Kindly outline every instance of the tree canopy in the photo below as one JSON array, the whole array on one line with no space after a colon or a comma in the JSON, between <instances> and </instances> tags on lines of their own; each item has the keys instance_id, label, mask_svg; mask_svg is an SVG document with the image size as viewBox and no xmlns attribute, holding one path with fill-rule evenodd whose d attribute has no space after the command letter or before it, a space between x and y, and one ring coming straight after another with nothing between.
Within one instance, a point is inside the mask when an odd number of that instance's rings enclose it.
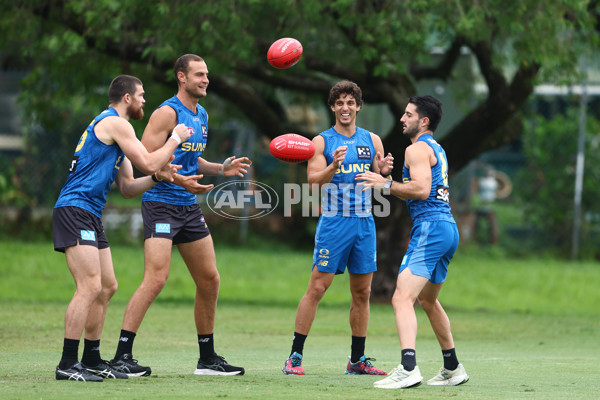
<instances>
[{"instance_id":1,"label":"tree canopy","mask_svg":"<svg viewBox=\"0 0 600 400\"><path fill-rule=\"evenodd\" d=\"M452 129L445 142L452 168L457 169L481 152L515 137L514 118L538 80L557 82L574 77L580 53L598 44L598 1L526 0L510 2L495 0L480 2L433 0L398 1L242 0L237 1L57 0L7 1L2 7L2 55L4 66L21 65L31 72L24 87L48 101L72 96L78 92L88 97L90 85L108 81L117 73L145 74L158 82L170 83L172 64L179 55L190 52L203 56L209 65L211 82L210 91L236 107L269 138L290 130L314 136L287 118L275 89L323 98L335 80L349 79L358 83L368 104L385 104L397 121L403 112L408 97L415 94L416 82L434 79L444 81L459 80L464 72L456 69L461 52L468 51L474 56L476 77L486 87L487 95L478 101L465 101L465 117ZM266 50L274 40L283 36L295 37L304 44L304 60L290 70L276 71L266 63ZM27 105L42 116L45 105L32 96ZM398 121L389 133L400 133Z\"/></svg>"}]
</instances>

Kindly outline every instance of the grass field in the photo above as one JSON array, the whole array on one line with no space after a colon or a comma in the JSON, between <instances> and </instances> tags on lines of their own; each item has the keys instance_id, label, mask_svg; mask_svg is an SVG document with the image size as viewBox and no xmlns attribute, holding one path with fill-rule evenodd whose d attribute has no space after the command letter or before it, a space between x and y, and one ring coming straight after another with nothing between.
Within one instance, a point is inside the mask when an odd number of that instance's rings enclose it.
<instances>
[{"instance_id":1,"label":"grass field","mask_svg":"<svg viewBox=\"0 0 600 400\"><path fill-rule=\"evenodd\" d=\"M457 254L441 298L452 320L458 355L472 379L465 385L447 388L422 386L407 390L374 390L371 385L378 377L344 375L350 343L348 321L348 284L346 276L338 276L321 305L305 348L305 377L284 376L280 369L290 350L296 306L306 287L311 261L310 252L267 246L249 249L217 248L217 257L222 280L215 335L217 350L232 363L245 366L248 373L241 377L199 377L192 375L198 355L192 312L193 285L179 256L175 254L172 272L166 287L149 311L136 340L134 356L154 369L151 377L91 384L84 384L54 380L54 369L59 359L62 345L64 311L74 289L63 255L53 252L51 243L33 244L0 242L2 258L0 275L0 398L5 399L119 399L202 399L206 398L251 399L361 399L376 396L381 399L599 399L600 388L596 365L600 355L600 297L596 282L600 281L600 264L563 262L554 260L513 260L486 254ZM102 339L102 355L110 359L114 353L125 305L142 277L143 250L133 247L112 247L120 287L109 309ZM391 305L375 304L372 308L366 355L377 358L376 366L388 370L399 364L400 352ZM419 328L417 359L425 380L434 375L442 364L440 351L423 312L418 308Z\"/></svg>"}]
</instances>

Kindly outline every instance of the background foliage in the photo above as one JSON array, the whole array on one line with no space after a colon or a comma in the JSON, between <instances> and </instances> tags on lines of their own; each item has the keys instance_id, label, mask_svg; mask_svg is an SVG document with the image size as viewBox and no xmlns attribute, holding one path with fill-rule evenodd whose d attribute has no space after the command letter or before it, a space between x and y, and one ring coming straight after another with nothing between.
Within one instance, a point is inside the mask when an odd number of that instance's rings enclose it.
<instances>
[{"instance_id":1,"label":"background foliage","mask_svg":"<svg viewBox=\"0 0 600 400\"><path fill-rule=\"evenodd\" d=\"M0 3L0 67L23 72L21 104L26 113L23 122L27 150L13 163L16 179L12 179L27 206L21 210L22 221L31 220L30 211L35 205L51 205L64 181L75 142L90 119L106 106L106 89L114 76L123 73L137 75L145 82L148 114L175 90L171 69L175 59L188 51L205 57L210 71L209 96L201 102L209 111L211 138L207 149L216 149L215 162L235 151L230 145L231 122L252 130L266 141L282 133L295 132L311 137L331 125L331 115L324 102L331 85L340 79L351 79L362 87L365 104L357 123L383 136L385 149L394 153L398 167L409 141L401 135L400 119L409 96L430 93L442 98L446 114L436 135L447 152L452 176L487 151L515 142L522 135L524 123L521 111L539 82L571 83L580 81L579 57L584 54L593 60L599 45L600 11L599 0L525 0L517 2L494 0L483 2L433 0L395 1L311 0L241 1L200 0L181 2L157 0L24 0ZM384 272L373 286L381 295L389 295L398 262L402 259L411 223L402 201L393 199L391 216L378 221L380 266ZM268 65L265 55L270 44L279 37L295 37L303 43L304 55L300 63L288 70L276 70ZM309 232L310 221L298 218L285 232ZM277 174L272 170L288 168L281 164L266 171L266 175ZM146 119L136 124L137 133L142 132ZM401 168L395 168L394 176L398 181Z\"/></svg>"},{"instance_id":2,"label":"background foliage","mask_svg":"<svg viewBox=\"0 0 600 400\"><path fill-rule=\"evenodd\" d=\"M527 162L526 167L521 170L516 186L526 222L536 229L539 242L567 252L570 248L573 226L573 210L574 188L577 152L577 138L579 126L579 109L569 108L564 115L560 114L549 120L541 116L536 117L531 128L525 131L523 137L523 147ZM585 166L582 201L582 236L587 238L588 247L587 251L595 254L593 243L598 243L599 233L600 205L597 200L600 196L598 184L600 180L600 171L596 166L600 165L600 122L590 115L587 120L585 143Z\"/></svg>"}]
</instances>

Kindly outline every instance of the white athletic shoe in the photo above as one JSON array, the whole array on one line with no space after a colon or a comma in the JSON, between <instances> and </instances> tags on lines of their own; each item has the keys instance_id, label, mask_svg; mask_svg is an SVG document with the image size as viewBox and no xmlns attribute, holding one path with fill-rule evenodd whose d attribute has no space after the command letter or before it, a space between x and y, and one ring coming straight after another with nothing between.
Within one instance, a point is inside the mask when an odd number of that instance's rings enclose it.
<instances>
[{"instance_id":1,"label":"white athletic shoe","mask_svg":"<svg viewBox=\"0 0 600 400\"><path fill-rule=\"evenodd\" d=\"M411 371L406 371L400 363L398 367L389 372L387 377L381 380L373 382L374 388L391 389L409 388L420 385L423 379L418 366L417 366Z\"/></svg>"},{"instance_id":2,"label":"white athletic shoe","mask_svg":"<svg viewBox=\"0 0 600 400\"><path fill-rule=\"evenodd\" d=\"M462 384L467 382L469 378L462 364L459 364L455 370L450 370L443 368L441 368L438 374L426 382L429 385L445 385L454 386Z\"/></svg>"}]
</instances>

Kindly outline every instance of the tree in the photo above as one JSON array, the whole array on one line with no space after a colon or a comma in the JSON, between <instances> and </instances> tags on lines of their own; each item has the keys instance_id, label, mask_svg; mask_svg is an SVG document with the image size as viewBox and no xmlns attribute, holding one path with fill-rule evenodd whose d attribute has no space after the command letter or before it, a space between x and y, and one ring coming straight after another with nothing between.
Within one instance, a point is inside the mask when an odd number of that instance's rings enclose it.
<instances>
[{"instance_id":1,"label":"tree","mask_svg":"<svg viewBox=\"0 0 600 400\"><path fill-rule=\"evenodd\" d=\"M132 73L166 85L173 85L170 72L173 61L183 53L192 52L204 56L210 68L210 92L232 105L270 139L284 132L297 132L310 137L316 134L285 115L285 104L301 96L305 103L322 104L332 83L340 79L351 79L362 87L367 104L385 104L396 121L388 132L382 132L385 148L395 154L398 166L402 165L403 151L409 142L402 136L399 121L409 96L416 94L416 82L428 80L454 82L466 78L457 66L464 52L471 54L475 62L474 76L468 76L460 104L466 113L441 141L447 152L452 174L483 152L514 140L521 132L520 108L531 94L537 80L566 80L575 75L577 55L598 44L598 1L560 0L484 1L415 0L408 2L385 0L358 1L286 0L270 1L242 0L227 2L220 0L189 1L107 0L29 0L3 3L0 32L3 66L26 66L30 72L24 83L26 105L44 125L63 110L74 111L69 99L84 98L89 102L78 107L85 107L93 101L103 104L89 86L105 84L117 73ZM375 295L389 295L395 284L395 271L403 254L409 226L407 214L400 201L394 201L392 217L379 221L381 273L377 274L374 289ZM304 45L303 61L289 70L277 71L268 66L265 55L270 43L282 36L297 37ZM487 94L479 98L472 93L474 80L481 80ZM402 168L395 168L394 177L399 178Z\"/></svg>"},{"instance_id":2,"label":"tree","mask_svg":"<svg viewBox=\"0 0 600 400\"><path fill-rule=\"evenodd\" d=\"M580 108L570 107L562 114L557 115L550 119L539 116L535 119L535 124L524 131L523 140L527 163L526 167L521 170L516 185L518 196L521 200L526 221L536 229L536 238L540 243L558 250L569 255L573 230L573 213L574 183L576 179L577 145L576 137L578 130ZM600 162L600 121L591 116L586 119L585 156L586 167L583 182L582 210L584 216L582 220L582 249L584 254L597 256L598 231L592 228L597 224L600 213L600 205L597 200L600 196L600 189L597 183L600 178L600 171L597 167ZM526 201L533 198L535 202Z\"/></svg>"}]
</instances>

